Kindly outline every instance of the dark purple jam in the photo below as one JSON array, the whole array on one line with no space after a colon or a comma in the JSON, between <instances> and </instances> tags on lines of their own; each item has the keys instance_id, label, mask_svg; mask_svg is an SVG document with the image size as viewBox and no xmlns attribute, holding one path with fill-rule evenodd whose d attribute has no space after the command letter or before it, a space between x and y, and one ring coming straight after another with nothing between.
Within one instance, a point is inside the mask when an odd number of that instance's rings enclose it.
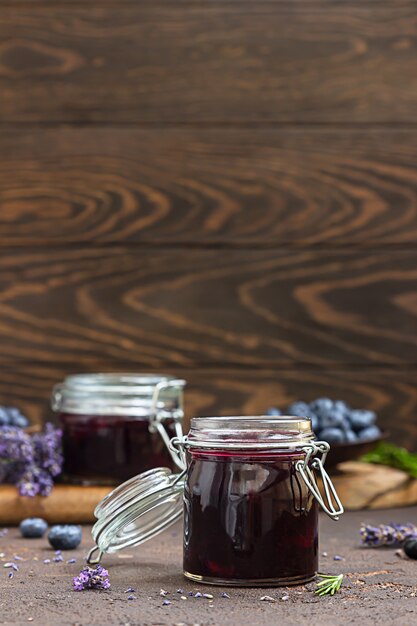
<instances>
[{"instance_id":1,"label":"dark purple jam","mask_svg":"<svg viewBox=\"0 0 417 626\"><path fill-rule=\"evenodd\" d=\"M226 452L193 450L189 455L188 478L185 489L184 573L190 578L204 582L234 585L285 585L305 582L313 578L318 566L318 505L295 469L295 461L304 457L294 452L266 453Z\"/></svg>"},{"instance_id":2,"label":"dark purple jam","mask_svg":"<svg viewBox=\"0 0 417 626\"><path fill-rule=\"evenodd\" d=\"M160 435L149 431L149 419L139 418L66 414L60 414L60 420L63 428L64 478L72 482L100 484L118 484L144 471L161 466L175 469L171 457ZM168 420L165 424L168 430L174 432Z\"/></svg>"}]
</instances>

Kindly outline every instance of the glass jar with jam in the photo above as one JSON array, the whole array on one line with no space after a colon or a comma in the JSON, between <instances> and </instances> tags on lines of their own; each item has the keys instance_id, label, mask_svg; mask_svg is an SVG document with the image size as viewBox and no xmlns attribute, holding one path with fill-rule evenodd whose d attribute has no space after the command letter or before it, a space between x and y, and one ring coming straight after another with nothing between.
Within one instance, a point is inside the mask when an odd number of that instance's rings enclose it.
<instances>
[{"instance_id":1,"label":"glass jar with jam","mask_svg":"<svg viewBox=\"0 0 417 626\"><path fill-rule=\"evenodd\" d=\"M173 470L178 459L169 449L169 438L182 434L184 380L161 375L107 373L103 374L82 374L68 376L62 383L55 386L52 397L52 408L58 415L63 432L63 442L64 462L63 475L66 481L82 484L117 484L161 464Z\"/></svg>"},{"instance_id":2,"label":"glass jar with jam","mask_svg":"<svg viewBox=\"0 0 417 626\"><path fill-rule=\"evenodd\" d=\"M310 420L305 418L260 416L256 417L221 417L193 418L188 436L173 438L170 444L184 470L174 475L168 468L157 468L125 483L108 495L96 509L97 521L92 532L96 545L90 552L89 563L97 562L105 552L114 552L128 546L138 545L159 533L184 515L184 552L183 569L185 577L200 583L239 586L276 586L306 583L314 577L318 567L318 504L335 520L343 513L343 508L323 464L330 444L315 441ZM316 482L316 473L322 480L323 498Z\"/></svg>"}]
</instances>

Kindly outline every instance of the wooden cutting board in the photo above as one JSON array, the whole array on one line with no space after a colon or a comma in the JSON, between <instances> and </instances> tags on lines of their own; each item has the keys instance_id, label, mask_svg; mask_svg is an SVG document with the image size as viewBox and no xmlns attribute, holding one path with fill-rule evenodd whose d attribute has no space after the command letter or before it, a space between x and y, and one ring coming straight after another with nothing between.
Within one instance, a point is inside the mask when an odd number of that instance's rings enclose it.
<instances>
[{"instance_id":1,"label":"wooden cutting board","mask_svg":"<svg viewBox=\"0 0 417 626\"><path fill-rule=\"evenodd\" d=\"M0 485L0 524L5 526L19 524L21 520L30 517L40 517L51 523L89 523L95 521L94 510L97 504L111 491L111 487L90 487L66 485L57 485L48 497L37 496L33 497L20 497L16 488L11 485Z\"/></svg>"},{"instance_id":2,"label":"wooden cutting board","mask_svg":"<svg viewBox=\"0 0 417 626\"><path fill-rule=\"evenodd\" d=\"M339 465L336 473L332 475L332 479L341 500L346 510L377 509L407 506L417 503L417 479L410 478L405 472L392 468L379 465L357 462L346 462Z\"/></svg>"}]
</instances>

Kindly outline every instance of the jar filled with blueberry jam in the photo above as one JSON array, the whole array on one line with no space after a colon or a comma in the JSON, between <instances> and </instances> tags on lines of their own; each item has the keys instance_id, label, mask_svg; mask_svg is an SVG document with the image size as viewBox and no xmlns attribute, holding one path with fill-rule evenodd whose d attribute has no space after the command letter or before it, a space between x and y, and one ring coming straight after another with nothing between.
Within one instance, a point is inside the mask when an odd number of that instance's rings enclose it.
<instances>
[{"instance_id":1,"label":"jar filled with blueberry jam","mask_svg":"<svg viewBox=\"0 0 417 626\"><path fill-rule=\"evenodd\" d=\"M315 441L310 420L305 418L260 416L256 417L219 417L193 418L188 436L172 438L170 447L178 456L178 465L184 469L173 475L168 469L158 468L123 484L106 497L94 512L98 519L92 531L96 546L90 551L89 562L98 562L103 554L142 543L184 516L183 572L186 577L200 583L237 586L283 586L306 583L313 578L318 568L318 510L320 505L330 517L337 520L343 509L332 483L323 466L329 447L328 443ZM316 475L321 476L323 497L316 482ZM98 550L98 560L93 558Z\"/></svg>"},{"instance_id":2,"label":"jar filled with blueberry jam","mask_svg":"<svg viewBox=\"0 0 417 626\"><path fill-rule=\"evenodd\" d=\"M69 376L53 390L52 407L58 415L63 431L63 442L64 462L63 475L66 481L82 484L117 484L158 465L164 465L172 469L176 463L168 448L170 438L182 433L181 424L183 417L183 389L186 382L169 376L136 374L81 374Z\"/></svg>"}]
</instances>

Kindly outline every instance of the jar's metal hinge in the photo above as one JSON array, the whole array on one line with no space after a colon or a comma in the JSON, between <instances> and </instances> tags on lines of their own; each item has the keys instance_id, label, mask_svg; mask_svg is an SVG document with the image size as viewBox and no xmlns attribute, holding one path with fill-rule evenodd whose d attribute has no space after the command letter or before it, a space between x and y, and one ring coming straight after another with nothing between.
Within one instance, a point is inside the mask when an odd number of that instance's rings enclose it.
<instances>
[{"instance_id":1,"label":"jar's metal hinge","mask_svg":"<svg viewBox=\"0 0 417 626\"><path fill-rule=\"evenodd\" d=\"M338 520L340 515L344 513L344 509L332 481L324 467L325 460L330 447L328 443L323 441L316 441L302 447L306 454L305 459L296 461L296 469L300 474L306 485L327 515L334 520ZM317 470L322 481L325 497L323 498L316 481L315 475L312 470Z\"/></svg>"},{"instance_id":2,"label":"jar's metal hinge","mask_svg":"<svg viewBox=\"0 0 417 626\"><path fill-rule=\"evenodd\" d=\"M182 403L173 414L172 418L174 423L175 437L172 439L172 434L169 433L164 423L166 418L158 408L158 404L160 397L162 391L170 388L181 387L185 384L184 380L177 379L159 382L155 386L152 401L152 413L149 428L150 432L158 432L169 452L175 464L180 470L184 470L186 465L184 451L179 447L171 444L172 440L182 441L184 437L182 427L182 419L184 414L183 410Z\"/></svg>"}]
</instances>

